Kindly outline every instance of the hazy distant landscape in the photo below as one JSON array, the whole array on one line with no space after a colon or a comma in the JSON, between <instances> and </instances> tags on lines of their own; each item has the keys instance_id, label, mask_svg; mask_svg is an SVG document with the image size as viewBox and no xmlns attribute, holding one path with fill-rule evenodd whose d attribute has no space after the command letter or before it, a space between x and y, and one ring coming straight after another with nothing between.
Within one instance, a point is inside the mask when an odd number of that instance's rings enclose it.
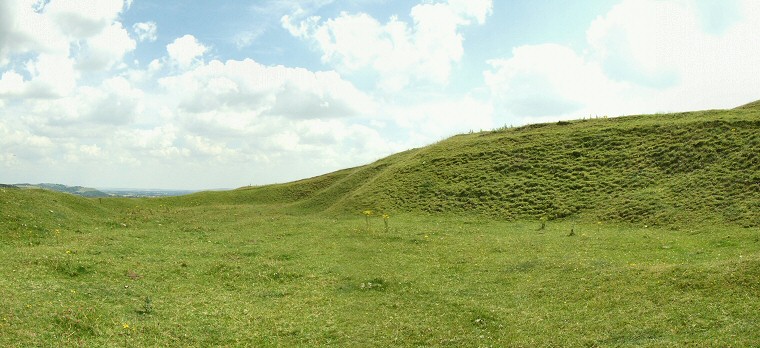
<instances>
[{"instance_id":1,"label":"hazy distant landscape","mask_svg":"<svg viewBox=\"0 0 760 348\"><path fill-rule=\"evenodd\" d=\"M738 109L591 119L529 125L461 135L361 166L290 183L154 198L87 198L51 190L0 187L0 274L9 275L0 279L0 346L532 346L755 346L760 340L760 233L760 110L753 104Z\"/></svg>"},{"instance_id":2,"label":"hazy distant landscape","mask_svg":"<svg viewBox=\"0 0 760 348\"><path fill-rule=\"evenodd\" d=\"M196 190L179 190L157 189L141 189L119 188L101 188L99 190L112 196L125 197L163 197L184 195L196 192L199 192Z\"/></svg>"},{"instance_id":3,"label":"hazy distant landscape","mask_svg":"<svg viewBox=\"0 0 760 348\"><path fill-rule=\"evenodd\" d=\"M199 192L196 190L181 190L159 189L146 189L124 188L102 188L98 189L79 186L70 186L59 184L41 183L43 184L33 184L23 183L21 184L5 184L6 187L14 187L24 189L43 189L74 194L80 196L93 198L104 197L123 197L127 198L150 197L161 197L176 196Z\"/></svg>"}]
</instances>

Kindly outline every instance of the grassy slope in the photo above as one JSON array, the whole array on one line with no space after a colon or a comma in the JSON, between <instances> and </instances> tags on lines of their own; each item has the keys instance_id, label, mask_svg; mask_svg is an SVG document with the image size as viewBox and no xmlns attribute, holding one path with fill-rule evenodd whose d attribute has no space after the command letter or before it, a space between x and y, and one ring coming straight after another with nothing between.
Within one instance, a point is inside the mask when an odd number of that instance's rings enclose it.
<instances>
[{"instance_id":1,"label":"grassy slope","mask_svg":"<svg viewBox=\"0 0 760 348\"><path fill-rule=\"evenodd\" d=\"M758 211L758 114L754 109L592 120L541 125L454 137L428 147L404 152L367 165L293 183L159 199L90 199L49 191L0 188L0 346L574 346L756 346L760 339L756 326L760 319L760 240L756 228ZM537 222L499 220L566 215L561 208L583 218L549 222L543 231ZM368 208L392 211L388 230L377 216L367 226L358 211ZM678 232L651 226L651 222L680 225Z\"/></svg>"},{"instance_id":2,"label":"grassy slope","mask_svg":"<svg viewBox=\"0 0 760 348\"><path fill-rule=\"evenodd\" d=\"M378 217L371 220L369 229L361 217L328 218L320 214L281 215L276 205L194 202L165 199L86 199L53 192L8 190L0 192L2 208L0 251L0 346L434 346L754 346L760 339L755 323L760 322L760 242L756 230L712 225L691 227L679 232L614 224L551 222L540 232L536 223L502 222L474 217L394 215L387 231ZM566 236L572 227L577 236Z\"/></svg>"},{"instance_id":3,"label":"grassy slope","mask_svg":"<svg viewBox=\"0 0 760 348\"><path fill-rule=\"evenodd\" d=\"M453 137L430 146L397 154L371 164L292 183L243 189L232 192L205 194L210 199L237 201L290 202L295 211L357 212L367 209L393 212L474 213L500 219L550 219L579 216L595 220L633 222L674 226L702 221L728 222L748 226L760 226L760 133L760 111L754 106L738 109L586 120L535 125Z\"/></svg>"}]
</instances>

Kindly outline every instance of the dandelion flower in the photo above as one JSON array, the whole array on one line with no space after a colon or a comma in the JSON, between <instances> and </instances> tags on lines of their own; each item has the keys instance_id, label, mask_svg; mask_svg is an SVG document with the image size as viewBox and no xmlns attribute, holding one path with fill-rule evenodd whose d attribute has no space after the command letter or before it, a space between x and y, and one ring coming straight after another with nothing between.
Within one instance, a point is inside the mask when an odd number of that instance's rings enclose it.
<instances>
[{"instance_id":1,"label":"dandelion flower","mask_svg":"<svg viewBox=\"0 0 760 348\"><path fill-rule=\"evenodd\" d=\"M122 325L124 329L129 329L129 327L130 327L128 323L123 323L123 325Z\"/></svg>"}]
</instances>

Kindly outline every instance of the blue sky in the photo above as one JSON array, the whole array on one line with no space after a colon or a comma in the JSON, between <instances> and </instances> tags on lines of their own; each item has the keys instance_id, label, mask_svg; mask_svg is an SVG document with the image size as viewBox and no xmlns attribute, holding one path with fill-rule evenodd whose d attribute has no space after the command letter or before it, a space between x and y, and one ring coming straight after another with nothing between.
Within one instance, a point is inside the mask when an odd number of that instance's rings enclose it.
<instances>
[{"instance_id":1,"label":"blue sky","mask_svg":"<svg viewBox=\"0 0 760 348\"><path fill-rule=\"evenodd\" d=\"M177 188L189 189L226 188L295 180L370 162L396 152L433 143L454 134L531 123L601 116L729 108L760 98L760 4L753 0L537 0L533 1L455 0L384 1L282 0L275 1L22 0L0 2L0 183L49 182L98 187Z\"/></svg>"}]
</instances>

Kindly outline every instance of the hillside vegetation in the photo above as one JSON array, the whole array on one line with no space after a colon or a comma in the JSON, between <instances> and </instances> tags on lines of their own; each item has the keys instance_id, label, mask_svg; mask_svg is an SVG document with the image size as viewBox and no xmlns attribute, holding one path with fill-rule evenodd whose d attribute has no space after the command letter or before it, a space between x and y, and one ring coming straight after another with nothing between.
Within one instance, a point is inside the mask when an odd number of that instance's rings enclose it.
<instances>
[{"instance_id":1,"label":"hillside vegetation","mask_svg":"<svg viewBox=\"0 0 760 348\"><path fill-rule=\"evenodd\" d=\"M368 209L391 212L475 214L505 220L579 217L598 221L612 221L674 226L709 221L733 223L745 226L760 226L760 111L756 102L737 109L593 119L531 125L456 136L429 146L393 155L370 164L291 183L241 189L231 192L201 194L211 200L286 204L294 211L341 213L356 213Z\"/></svg>"},{"instance_id":2,"label":"hillside vegetation","mask_svg":"<svg viewBox=\"0 0 760 348\"><path fill-rule=\"evenodd\" d=\"M109 197L108 194L93 188L78 186L70 186L59 184L44 183L38 184L32 184L24 183L22 184L8 185L24 189L43 189L74 194L79 196L95 198L102 197Z\"/></svg>"},{"instance_id":3,"label":"hillside vegetation","mask_svg":"<svg viewBox=\"0 0 760 348\"><path fill-rule=\"evenodd\" d=\"M747 107L734 110L587 120L535 125L457 136L423 148L403 152L366 165L292 183L162 198L88 198L47 190L0 187L0 347L476 347L756 347L760 341L760 237L758 227L758 111ZM360 213L368 208L378 213L366 218Z\"/></svg>"}]
</instances>

